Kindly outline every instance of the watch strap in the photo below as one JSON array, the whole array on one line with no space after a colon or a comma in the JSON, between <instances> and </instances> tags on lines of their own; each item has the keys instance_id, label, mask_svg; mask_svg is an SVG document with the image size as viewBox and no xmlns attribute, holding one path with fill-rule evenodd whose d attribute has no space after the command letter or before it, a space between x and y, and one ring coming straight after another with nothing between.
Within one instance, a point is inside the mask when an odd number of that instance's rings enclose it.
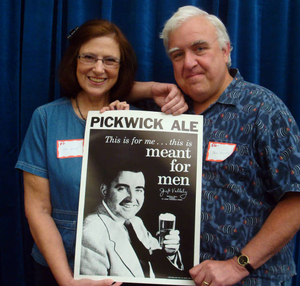
<instances>
[{"instance_id":1,"label":"watch strap","mask_svg":"<svg viewBox=\"0 0 300 286\"><path fill-rule=\"evenodd\" d=\"M248 263L243 266L247 269L247 270L250 274L251 273L255 270L254 269L251 265L252 264ZM249 260L248 256L244 255L240 252L238 252L236 256L239 258L241 256L245 256L248 258L248 262Z\"/></svg>"}]
</instances>

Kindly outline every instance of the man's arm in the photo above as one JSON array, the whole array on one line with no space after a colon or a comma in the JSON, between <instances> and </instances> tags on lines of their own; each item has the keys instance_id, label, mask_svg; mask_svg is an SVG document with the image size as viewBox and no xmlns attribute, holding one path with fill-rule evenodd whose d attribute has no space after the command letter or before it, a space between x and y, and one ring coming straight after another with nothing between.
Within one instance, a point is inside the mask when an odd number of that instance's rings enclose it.
<instances>
[{"instance_id":1,"label":"man's arm","mask_svg":"<svg viewBox=\"0 0 300 286\"><path fill-rule=\"evenodd\" d=\"M249 257L250 263L254 269L258 268L270 259L274 255L278 252L290 241L300 228L300 214L299 210L300 202L300 193L286 193L271 213L261 229L255 237L243 248L241 252ZM226 261L205 261L191 269L190 273L196 285L203 285L203 280L210 284L210 286L219 285L233 285L239 282L245 277L249 275L249 272L242 266L237 263L237 258L235 257Z\"/></svg>"},{"instance_id":2,"label":"man's arm","mask_svg":"<svg viewBox=\"0 0 300 286\"><path fill-rule=\"evenodd\" d=\"M183 95L179 89L175 84L164 83L152 82L135 82L131 91L130 95L125 99L129 102L135 102L144 99L154 99L157 105L161 107L161 111L168 114L178 115L184 113L188 109L188 105L186 103Z\"/></svg>"}]
</instances>

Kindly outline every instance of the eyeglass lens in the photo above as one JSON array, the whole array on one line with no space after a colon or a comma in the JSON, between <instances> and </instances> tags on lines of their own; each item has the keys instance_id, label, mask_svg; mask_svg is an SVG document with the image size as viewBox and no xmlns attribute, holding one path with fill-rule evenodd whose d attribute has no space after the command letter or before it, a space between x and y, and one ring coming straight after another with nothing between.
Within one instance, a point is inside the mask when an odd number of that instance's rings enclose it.
<instances>
[{"instance_id":1,"label":"eyeglass lens","mask_svg":"<svg viewBox=\"0 0 300 286\"><path fill-rule=\"evenodd\" d=\"M105 57L101 59L102 58L98 58L95 56L93 55L83 54L78 56L81 62L85 64L94 64L99 60L101 60L104 65L109 66L118 66L120 61L119 59L112 57Z\"/></svg>"}]
</instances>

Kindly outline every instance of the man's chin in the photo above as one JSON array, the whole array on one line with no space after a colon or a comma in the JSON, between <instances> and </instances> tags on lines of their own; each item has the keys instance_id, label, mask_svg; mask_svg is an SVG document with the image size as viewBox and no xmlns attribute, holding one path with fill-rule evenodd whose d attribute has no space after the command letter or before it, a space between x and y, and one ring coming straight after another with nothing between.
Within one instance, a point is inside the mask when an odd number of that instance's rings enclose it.
<instances>
[{"instance_id":1,"label":"man's chin","mask_svg":"<svg viewBox=\"0 0 300 286\"><path fill-rule=\"evenodd\" d=\"M126 207L125 209L123 206L122 215L125 219L129 219L135 216L139 210L140 209L138 209L135 207L130 208Z\"/></svg>"}]
</instances>

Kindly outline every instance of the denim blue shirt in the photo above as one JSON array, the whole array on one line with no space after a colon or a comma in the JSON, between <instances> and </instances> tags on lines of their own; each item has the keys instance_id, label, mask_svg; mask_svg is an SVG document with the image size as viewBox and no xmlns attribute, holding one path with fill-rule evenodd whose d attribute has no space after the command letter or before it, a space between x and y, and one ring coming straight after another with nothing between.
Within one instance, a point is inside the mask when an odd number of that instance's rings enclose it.
<instances>
[{"instance_id":1,"label":"denim blue shirt","mask_svg":"<svg viewBox=\"0 0 300 286\"><path fill-rule=\"evenodd\" d=\"M200 256L201 261L209 259L218 260L225 260L231 258L247 244L257 233L278 202L286 192L300 192L300 135L298 127L292 115L282 101L270 91L260 86L245 81L237 70L231 70L233 80L217 101L201 114L204 116L203 139L203 157L201 237ZM293 241L290 241L282 250L243 281L241 285L280 285L278 284L266 284L262 279L279 282L290 279L295 273L295 265L293 259ZM206 160L209 142L215 142L235 144L236 148L232 155L220 162ZM189 113L193 113L192 107Z\"/></svg>"},{"instance_id":2,"label":"denim blue shirt","mask_svg":"<svg viewBox=\"0 0 300 286\"><path fill-rule=\"evenodd\" d=\"M17 168L23 170L41 177L49 179L51 194L52 216L62 236L68 259L72 268L74 261L75 242L80 183L82 157L76 157L58 158L57 153L57 140L64 140L84 139L85 122L76 115L69 99L62 98L38 108L37 108L33 114L31 122L25 137L16 167ZM36 245L34 245L32 253L35 260L42 265L47 266L46 262Z\"/></svg>"},{"instance_id":3,"label":"denim blue shirt","mask_svg":"<svg viewBox=\"0 0 300 286\"><path fill-rule=\"evenodd\" d=\"M72 106L70 99L66 98L61 98L57 100L37 108L34 112L20 152L16 168L36 175L45 178L49 179L52 210L52 216L62 237L69 264L73 269L74 265L75 250L76 230L81 173L82 159L82 155L78 157L80 150L73 153L58 153L59 142L67 142L70 140L83 140L86 122L77 116ZM42 265L47 266L47 262L35 244L34 243L32 254L35 260ZM132 105L129 109L137 109Z\"/></svg>"}]
</instances>

